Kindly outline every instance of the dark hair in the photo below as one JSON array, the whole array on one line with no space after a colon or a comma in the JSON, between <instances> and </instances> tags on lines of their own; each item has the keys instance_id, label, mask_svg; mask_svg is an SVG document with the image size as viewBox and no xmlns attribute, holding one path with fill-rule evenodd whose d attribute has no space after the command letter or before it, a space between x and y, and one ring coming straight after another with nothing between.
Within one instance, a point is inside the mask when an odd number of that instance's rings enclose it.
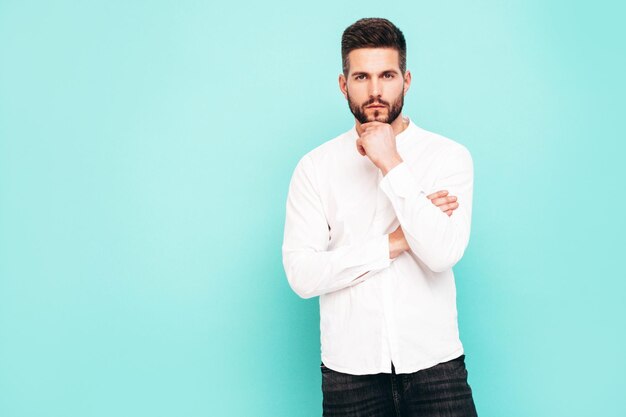
<instances>
[{"instance_id":1,"label":"dark hair","mask_svg":"<svg viewBox=\"0 0 626 417\"><path fill-rule=\"evenodd\" d=\"M348 55L352 50L362 48L392 48L398 51L399 55L399 66L403 75L406 69L406 42L403 33L392 23L388 20L383 18L363 18L350 25L343 33L341 43L341 50L344 76L345 74L347 77L349 65Z\"/></svg>"}]
</instances>

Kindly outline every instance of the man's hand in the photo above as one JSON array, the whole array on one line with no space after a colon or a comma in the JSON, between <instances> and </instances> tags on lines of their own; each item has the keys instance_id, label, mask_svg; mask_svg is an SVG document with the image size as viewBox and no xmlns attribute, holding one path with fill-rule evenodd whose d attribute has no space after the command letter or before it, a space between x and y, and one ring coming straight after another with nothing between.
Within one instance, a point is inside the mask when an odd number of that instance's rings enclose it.
<instances>
[{"instance_id":1,"label":"man's hand","mask_svg":"<svg viewBox=\"0 0 626 417\"><path fill-rule=\"evenodd\" d=\"M450 217L454 211L459 207L456 196L448 196L448 190L442 190L427 196L435 206L439 207L443 211ZM390 251L389 258L393 259L400 255L402 252L410 250L410 248L400 225L395 231L389 234L389 245Z\"/></svg>"},{"instance_id":2,"label":"man's hand","mask_svg":"<svg viewBox=\"0 0 626 417\"><path fill-rule=\"evenodd\" d=\"M410 250L408 243L406 240L403 231L400 225L395 231L389 234L389 249L390 253L389 255L390 259L393 259L400 255L402 252Z\"/></svg>"},{"instance_id":3,"label":"man's hand","mask_svg":"<svg viewBox=\"0 0 626 417\"><path fill-rule=\"evenodd\" d=\"M390 124L379 122L369 122L361 125L363 132L356 142L357 149L361 155L366 156L381 170L383 175L399 164L403 161L397 150L395 135Z\"/></svg>"},{"instance_id":4,"label":"man's hand","mask_svg":"<svg viewBox=\"0 0 626 417\"><path fill-rule=\"evenodd\" d=\"M437 206L449 216L451 216L453 211L458 208L457 196L448 196L448 190L442 190L429 195L426 197L431 200L431 202Z\"/></svg>"}]
</instances>

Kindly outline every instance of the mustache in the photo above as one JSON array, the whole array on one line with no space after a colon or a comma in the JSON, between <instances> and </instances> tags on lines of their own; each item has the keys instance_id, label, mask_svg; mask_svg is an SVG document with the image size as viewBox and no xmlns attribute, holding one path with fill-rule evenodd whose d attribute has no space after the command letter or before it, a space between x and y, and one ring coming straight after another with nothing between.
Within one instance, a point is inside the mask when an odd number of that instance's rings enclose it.
<instances>
[{"instance_id":1,"label":"mustache","mask_svg":"<svg viewBox=\"0 0 626 417\"><path fill-rule=\"evenodd\" d=\"M389 107L390 105L390 103L385 101L381 99L374 98L370 98L367 102L363 103L362 106L363 108L370 105L374 104L385 105L383 106Z\"/></svg>"}]
</instances>

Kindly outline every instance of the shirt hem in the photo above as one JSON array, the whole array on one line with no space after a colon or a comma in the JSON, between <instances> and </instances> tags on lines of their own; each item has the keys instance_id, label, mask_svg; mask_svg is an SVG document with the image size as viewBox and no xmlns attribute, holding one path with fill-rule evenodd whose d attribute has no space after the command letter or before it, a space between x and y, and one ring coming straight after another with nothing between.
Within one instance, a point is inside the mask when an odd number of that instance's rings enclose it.
<instances>
[{"instance_id":1,"label":"shirt hem","mask_svg":"<svg viewBox=\"0 0 626 417\"><path fill-rule=\"evenodd\" d=\"M417 365L402 366L398 369L398 365L394 362L395 374L405 374L412 373L432 367L440 363L446 362L457 358L464 354L464 348L462 346L451 353L437 359L426 362L423 362ZM334 371L352 375L367 375L383 373L391 373L391 364L389 364L389 370L380 369L380 367L363 369L357 371L348 367L345 367L337 365L332 362L325 360L322 355L322 363L328 368Z\"/></svg>"},{"instance_id":2,"label":"shirt hem","mask_svg":"<svg viewBox=\"0 0 626 417\"><path fill-rule=\"evenodd\" d=\"M457 358L464 354L464 350L463 346L462 346L453 352L447 355L437 359L426 362L421 363L418 365L403 367L398 368L398 365L394 363L395 370L396 374L407 374L430 368L440 363L446 362Z\"/></svg>"}]
</instances>

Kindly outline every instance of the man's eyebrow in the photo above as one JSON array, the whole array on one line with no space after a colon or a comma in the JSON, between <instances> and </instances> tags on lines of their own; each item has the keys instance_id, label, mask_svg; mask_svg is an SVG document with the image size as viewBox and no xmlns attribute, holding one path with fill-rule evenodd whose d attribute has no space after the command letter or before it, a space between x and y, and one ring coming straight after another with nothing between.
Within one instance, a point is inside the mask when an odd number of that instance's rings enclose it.
<instances>
[{"instance_id":1,"label":"man's eyebrow","mask_svg":"<svg viewBox=\"0 0 626 417\"><path fill-rule=\"evenodd\" d=\"M388 69L383 71L382 71L378 74L384 74L388 73L399 74L399 73L397 70L393 69ZM363 71L358 71L351 74L352 77L362 75L369 75L371 74Z\"/></svg>"}]
</instances>

